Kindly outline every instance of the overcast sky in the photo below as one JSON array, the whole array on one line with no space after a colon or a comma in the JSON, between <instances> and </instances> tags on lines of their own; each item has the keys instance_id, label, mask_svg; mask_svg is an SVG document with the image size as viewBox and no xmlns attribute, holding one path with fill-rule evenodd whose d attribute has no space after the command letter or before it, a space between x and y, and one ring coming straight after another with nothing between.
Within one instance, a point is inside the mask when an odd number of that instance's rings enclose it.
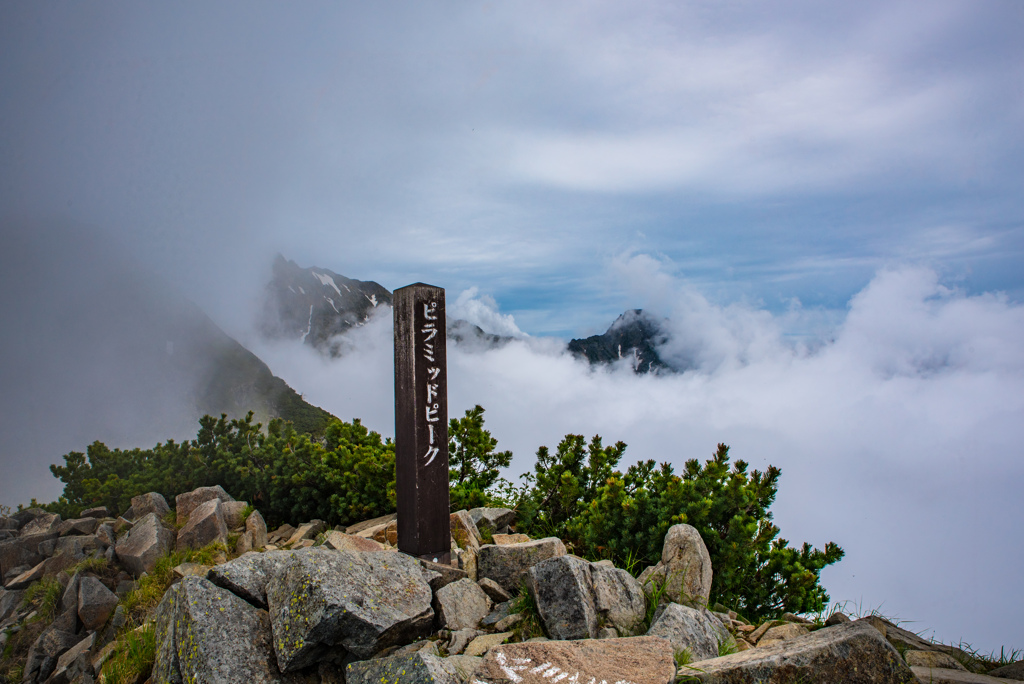
<instances>
[{"instance_id":1,"label":"overcast sky","mask_svg":"<svg viewBox=\"0 0 1024 684\"><path fill-rule=\"evenodd\" d=\"M1020 647L1024 433L1024 4L1017 1L888 2L407 3L204 3L7 2L0 11L0 230L31 242L33 224L61 225L190 297L308 397L346 419L357 415L385 434L393 433L386 319L353 336L351 357L330 365L300 348L262 343L251 334L252 315L275 253L393 289L418 280L446 287L458 311L493 331L521 331L526 339L499 352L452 355L452 411L482 403L494 434L525 471L535 448L574 431L628 441L627 460L707 457L721 441L756 467L782 466L777 520L790 541L840 542L849 556L824 574L831 596L894 614L947 640ZM635 378L622 369L592 374L547 339L601 333L620 312L642 306L672 318L675 332L666 352L700 358L696 371L672 378ZM4 309L4 349L55 328L20 270L0 272L5 297L27 299ZM43 378L53 362L42 349L21 376ZM19 406L18 415L45 421L43 408ZM0 436L4 463L24 459ZM40 236L34 250L59 249Z\"/></svg>"}]
</instances>

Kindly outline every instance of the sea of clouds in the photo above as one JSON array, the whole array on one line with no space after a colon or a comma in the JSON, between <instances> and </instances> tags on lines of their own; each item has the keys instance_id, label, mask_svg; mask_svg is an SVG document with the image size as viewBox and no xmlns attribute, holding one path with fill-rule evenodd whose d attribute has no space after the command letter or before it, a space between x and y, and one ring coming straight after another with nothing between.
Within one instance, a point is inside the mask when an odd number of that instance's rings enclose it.
<instances>
[{"instance_id":1,"label":"sea of clouds","mask_svg":"<svg viewBox=\"0 0 1024 684\"><path fill-rule=\"evenodd\" d=\"M622 465L648 458L675 463L710 456L720 441L730 445L732 456L762 470L771 463L783 469L774 518L792 544L839 542L847 558L823 572L823 582L835 601L847 601L849 610L880 610L948 642L964 639L983 649L1020 642L1021 634L1006 634L1007 616L1024 611L1018 571L1024 564L1019 525L1024 513L1024 458L1024 308L993 292L973 296L943 282L931 268L911 267L883 269L839 312L802 311L798 304L780 315L748 304L716 305L645 254L620 258L612 270L624 288L632 288L647 308L671 321L663 358L688 361L695 367L683 373L635 376L628 363L594 370L565 352L564 341L521 335L498 349L482 350L449 345L449 404L452 417L478 403L485 407L487 425L502 447L515 452L509 478L531 469L538 445L555 446L565 433L601 434L607 443L622 439L629 445ZM345 337L348 354L332 361L299 344L253 343L256 353L309 400L346 419L357 417L384 435L393 435L393 365L389 309ZM470 290L449 302L449 317L462 317L495 332L518 332L511 317L498 311L493 301ZM817 335L792 335L792 330L818 330Z\"/></svg>"}]
</instances>

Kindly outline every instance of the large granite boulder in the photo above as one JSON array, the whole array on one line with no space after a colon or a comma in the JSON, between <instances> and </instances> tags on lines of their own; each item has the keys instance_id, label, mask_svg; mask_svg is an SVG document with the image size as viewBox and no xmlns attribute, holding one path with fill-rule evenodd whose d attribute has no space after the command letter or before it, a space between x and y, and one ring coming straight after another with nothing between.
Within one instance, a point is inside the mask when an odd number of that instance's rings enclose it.
<instances>
[{"instance_id":1,"label":"large granite boulder","mask_svg":"<svg viewBox=\"0 0 1024 684\"><path fill-rule=\"evenodd\" d=\"M548 684L555 682L586 684L593 682L644 684L667 684L673 681L675 668L672 646L661 637L634 637L595 640L530 642L492 646L481 665L473 675L473 681L483 684Z\"/></svg>"},{"instance_id":2,"label":"large granite boulder","mask_svg":"<svg viewBox=\"0 0 1024 684\"><path fill-rule=\"evenodd\" d=\"M431 631L434 614L431 607L432 593L418 560L403 554L388 552L353 553L315 548L295 552L285 573L273 575L266 587L278 664L283 671L290 672L314 663L324 653L339 645L358 658L367 658L387 646L409 643Z\"/></svg>"},{"instance_id":3,"label":"large granite boulder","mask_svg":"<svg viewBox=\"0 0 1024 684\"><path fill-rule=\"evenodd\" d=\"M21 536L26 537L32 535L45 535L58 532L61 521L61 515L54 513L45 513L45 512L28 521L21 529Z\"/></svg>"},{"instance_id":4,"label":"large granite boulder","mask_svg":"<svg viewBox=\"0 0 1024 684\"><path fill-rule=\"evenodd\" d=\"M480 625L481 620L489 614L491 606L491 600L479 585L468 578L464 578L444 586L437 590L434 602L439 622L441 626L453 631L465 629L477 629Z\"/></svg>"},{"instance_id":5,"label":"large granite boulder","mask_svg":"<svg viewBox=\"0 0 1024 684\"><path fill-rule=\"evenodd\" d=\"M472 520L482 535L491 535L502 532L515 520L515 511L507 508L474 508L469 510L469 514Z\"/></svg>"},{"instance_id":6,"label":"large granite boulder","mask_svg":"<svg viewBox=\"0 0 1024 684\"><path fill-rule=\"evenodd\" d=\"M112 515L106 506L99 506L83 510L80 515L83 517L90 517L100 519L108 518Z\"/></svg>"},{"instance_id":7,"label":"large granite boulder","mask_svg":"<svg viewBox=\"0 0 1024 684\"><path fill-rule=\"evenodd\" d=\"M646 613L646 598L639 582L625 570L596 563L591 565L591 576L593 584L594 604L599 616L603 619L605 625L615 627L620 635L624 636L636 634L641 631Z\"/></svg>"},{"instance_id":8,"label":"large granite boulder","mask_svg":"<svg viewBox=\"0 0 1024 684\"><path fill-rule=\"evenodd\" d=\"M189 519L193 511L200 505L210 500L217 499L223 502L235 501L220 485L209 487L201 487L186 493L175 496L177 525L184 525Z\"/></svg>"},{"instance_id":9,"label":"large granite boulder","mask_svg":"<svg viewBox=\"0 0 1024 684\"><path fill-rule=\"evenodd\" d=\"M249 552L231 561L215 566L208 571L207 578L214 584L230 591L258 608L267 609L267 584L273 576L284 573L296 552L286 551L268 551L263 553Z\"/></svg>"},{"instance_id":10,"label":"large granite boulder","mask_svg":"<svg viewBox=\"0 0 1024 684\"><path fill-rule=\"evenodd\" d=\"M528 571L528 588L534 599L539 617L543 623L547 634L553 639L560 640L595 638L598 632L598 615L594 600L593 582L590 563L575 556L564 555L550 558L533 565Z\"/></svg>"},{"instance_id":11,"label":"large granite boulder","mask_svg":"<svg viewBox=\"0 0 1024 684\"><path fill-rule=\"evenodd\" d=\"M666 605L648 630L647 635L666 638L672 645L675 651L687 650L691 655L693 660L702 660L718 657L720 644L731 641L732 637L719 620L704 609L698 609L674 603Z\"/></svg>"},{"instance_id":12,"label":"large granite boulder","mask_svg":"<svg viewBox=\"0 0 1024 684\"><path fill-rule=\"evenodd\" d=\"M51 625L45 628L30 648L23 671L22 682L42 682L48 679L56 668L58 660L64 653L80 642L81 638L73 633L58 629Z\"/></svg>"},{"instance_id":13,"label":"large granite boulder","mask_svg":"<svg viewBox=\"0 0 1024 684\"><path fill-rule=\"evenodd\" d=\"M264 684L293 681L290 677L284 676L278 671L271 642L271 629L268 615L230 592L198 577L186 577L169 589L165 594L155 613L157 651L152 676L153 682L243 682L247 684Z\"/></svg>"},{"instance_id":14,"label":"large granite boulder","mask_svg":"<svg viewBox=\"0 0 1024 684\"><path fill-rule=\"evenodd\" d=\"M77 610L79 619L87 630L96 630L103 626L113 612L119 601L118 596L107 588L100 580L94 577L82 577L77 588L78 603Z\"/></svg>"},{"instance_id":15,"label":"large granite boulder","mask_svg":"<svg viewBox=\"0 0 1024 684\"><path fill-rule=\"evenodd\" d=\"M866 623L858 621L824 628L804 636L726 656L693 662L680 673L691 677L692 681L719 684L737 684L755 681L764 682L842 682L846 684L910 684L916 681L913 673L897 652L879 632Z\"/></svg>"},{"instance_id":16,"label":"large granite boulder","mask_svg":"<svg viewBox=\"0 0 1024 684\"><path fill-rule=\"evenodd\" d=\"M443 587L454 582L467 578L467 573L460 569L447 564L440 563L436 563L424 559L420 559L420 563L424 570L428 583L435 594Z\"/></svg>"},{"instance_id":17,"label":"large granite boulder","mask_svg":"<svg viewBox=\"0 0 1024 684\"><path fill-rule=\"evenodd\" d=\"M175 540L175 531L166 527L155 512L151 512L138 521L121 541L114 547L116 555L122 566L137 578L144 572L152 572L157 560L173 548Z\"/></svg>"},{"instance_id":18,"label":"large granite boulder","mask_svg":"<svg viewBox=\"0 0 1024 684\"><path fill-rule=\"evenodd\" d=\"M490 578L496 582L512 595L517 595L520 590L520 582L527 570L542 561L567 554L563 541L555 537L550 537L518 544L504 545L482 545L476 555L477 569L477 579Z\"/></svg>"},{"instance_id":19,"label":"large granite boulder","mask_svg":"<svg viewBox=\"0 0 1024 684\"><path fill-rule=\"evenodd\" d=\"M387 682L399 682L403 684L461 684L462 680L454 664L443 658L427 653L417 653L410 655L388 657L351 663L346 667L345 684L379 684Z\"/></svg>"},{"instance_id":20,"label":"large granite boulder","mask_svg":"<svg viewBox=\"0 0 1024 684\"><path fill-rule=\"evenodd\" d=\"M217 542L227 544L228 529L220 500L216 497L194 507L185 526L177 533L177 550L181 551L189 548L200 549L211 543Z\"/></svg>"},{"instance_id":21,"label":"large granite boulder","mask_svg":"<svg viewBox=\"0 0 1024 684\"><path fill-rule=\"evenodd\" d=\"M698 607L706 606L709 598L712 580L712 566L709 552L700 535L694 527L686 524L677 524L668 529L665 539L660 563L645 569L638 579L642 585L665 585L663 600Z\"/></svg>"},{"instance_id":22,"label":"large granite boulder","mask_svg":"<svg viewBox=\"0 0 1024 684\"><path fill-rule=\"evenodd\" d=\"M58 536L57 530L42 534L23 535L19 537L0 542L0 573L5 578L15 568L23 566L32 567L45 560L45 555L40 552L39 547L43 542L55 540Z\"/></svg>"},{"instance_id":23,"label":"large granite boulder","mask_svg":"<svg viewBox=\"0 0 1024 684\"><path fill-rule=\"evenodd\" d=\"M84 518L73 519L62 521L58 526L57 531L60 536L75 535L90 535L95 533L100 524L100 520L89 517L82 517Z\"/></svg>"},{"instance_id":24,"label":"large granite boulder","mask_svg":"<svg viewBox=\"0 0 1024 684\"><path fill-rule=\"evenodd\" d=\"M171 510L162 494L155 492L149 492L144 494L138 495L132 498L131 503L131 509L135 519L140 519L150 513L155 513L158 517L162 518Z\"/></svg>"}]
</instances>

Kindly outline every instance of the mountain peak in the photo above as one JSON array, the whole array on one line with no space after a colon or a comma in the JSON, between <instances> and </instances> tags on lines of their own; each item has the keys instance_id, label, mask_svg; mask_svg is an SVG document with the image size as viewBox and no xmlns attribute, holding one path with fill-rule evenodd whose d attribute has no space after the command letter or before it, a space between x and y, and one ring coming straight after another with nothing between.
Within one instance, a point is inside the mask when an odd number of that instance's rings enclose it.
<instances>
[{"instance_id":1,"label":"mountain peak","mask_svg":"<svg viewBox=\"0 0 1024 684\"><path fill-rule=\"evenodd\" d=\"M659 356L657 348L667 340L667 335L664 331L664 321L646 313L641 309L632 309L626 311L615 320L604 334L596 335L583 339L572 339L568 345L568 350L578 357L586 358L592 365L614 363L624 358L630 358L635 372L639 374L663 372L672 370Z\"/></svg>"}]
</instances>

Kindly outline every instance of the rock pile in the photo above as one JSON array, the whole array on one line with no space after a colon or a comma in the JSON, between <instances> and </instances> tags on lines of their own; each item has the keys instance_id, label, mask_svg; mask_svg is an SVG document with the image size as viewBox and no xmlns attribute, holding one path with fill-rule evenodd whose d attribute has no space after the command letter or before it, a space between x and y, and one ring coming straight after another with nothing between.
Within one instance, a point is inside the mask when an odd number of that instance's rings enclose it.
<instances>
[{"instance_id":1,"label":"rock pile","mask_svg":"<svg viewBox=\"0 0 1024 684\"><path fill-rule=\"evenodd\" d=\"M173 569L176 580L147 619L157 641L150 682L348 682L433 682L437 684L667 684L674 681L731 682L1011 682L1020 676L1019 663L992 673L1002 679L967 670L965 653L928 641L876 616L853 621L838 613L819 625L794 615L752 626L721 606L707 607L713 571L707 549L695 528L678 524L668 531L660 562L636 578L606 561L593 563L570 554L558 538L535 539L513 532L514 512L507 509L475 509L451 514L452 565L435 564L396 552L398 518L392 515L333 530L317 519L268 531L261 514L218 487L205 487L177 496L173 512L159 493L142 494L120 517L96 508L71 521L35 508L0 520L0 627L3 643L20 631L32 636L19 680L52 684L92 684L128 629L123 598L171 551L217 544L220 551L209 566L186 562ZM28 588L41 580L60 590L50 619L40 621L24 598Z\"/></svg>"}]
</instances>

